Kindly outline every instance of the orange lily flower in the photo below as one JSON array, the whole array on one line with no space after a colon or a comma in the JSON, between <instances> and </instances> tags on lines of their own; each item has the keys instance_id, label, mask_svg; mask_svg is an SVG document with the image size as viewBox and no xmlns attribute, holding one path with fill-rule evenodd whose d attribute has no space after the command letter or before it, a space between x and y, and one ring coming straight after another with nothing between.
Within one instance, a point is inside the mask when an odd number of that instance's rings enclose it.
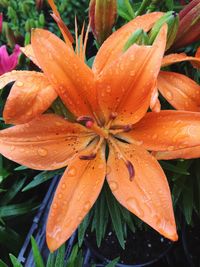
<instances>
[{"instance_id":1,"label":"orange lily flower","mask_svg":"<svg viewBox=\"0 0 200 267\"><path fill-rule=\"evenodd\" d=\"M34 79L28 82L29 72L15 72L2 77L0 81L5 84L11 79L17 79L18 94L25 89L24 85L31 86L34 100L36 118L29 122L0 131L0 152L9 159L34 169L43 170L52 170L67 166L55 194L48 218L47 229L47 243L52 252L68 239L90 209L98 196L106 178L111 189L117 200L125 207L164 236L172 240L177 240L177 235L169 187L164 172L155 158L148 151L158 151L175 150L200 146L199 134L200 128L200 114L192 112L170 111L163 111L159 113L147 112L152 94L154 90L165 49L167 30L164 25L152 46L143 46L133 45L126 52L122 53L123 44L128 38L133 28L137 28L141 22L145 20L145 27L147 31L161 14L153 13L138 18L110 36L98 52L93 69L89 69L82 59L83 52L76 56L69 41L65 43L53 34L45 30L35 29L32 34L31 55L44 72L35 74ZM39 115L44 105L38 109L38 103L43 102L48 93L44 94L43 88L50 88L56 92L68 108L77 118L76 122L70 122L63 118L54 114ZM21 109L30 110L28 101L24 101ZM109 151L106 158L105 151L106 145ZM22 118L22 114L17 115Z\"/></svg>"}]
</instances>

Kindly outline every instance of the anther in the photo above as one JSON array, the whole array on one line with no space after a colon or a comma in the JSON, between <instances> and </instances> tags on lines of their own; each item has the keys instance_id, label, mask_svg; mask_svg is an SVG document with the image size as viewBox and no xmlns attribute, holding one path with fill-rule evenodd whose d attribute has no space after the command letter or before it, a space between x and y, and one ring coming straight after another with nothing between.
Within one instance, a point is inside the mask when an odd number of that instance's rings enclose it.
<instances>
[{"instance_id":1,"label":"anther","mask_svg":"<svg viewBox=\"0 0 200 267\"><path fill-rule=\"evenodd\" d=\"M114 120L117 116L118 114L116 112L112 112L110 115L110 119Z\"/></svg>"},{"instance_id":2,"label":"anther","mask_svg":"<svg viewBox=\"0 0 200 267\"><path fill-rule=\"evenodd\" d=\"M130 182L131 180L132 182L135 175L135 170L133 165L129 160L128 162L127 160L126 165L128 169Z\"/></svg>"},{"instance_id":3,"label":"anther","mask_svg":"<svg viewBox=\"0 0 200 267\"><path fill-rule=\"evenodd\" d=\"M79 159L84 160L91 160L95 158L96 158L96 153L92 153L88 155L83 155L79 156Z\"/></svg>"},{"instance_id":4,"label":"anther","mask_svg":"<svg viewBox=\"0 0 200 267\"><path fill-rule=\"evenodd\" d=\"M92 117L88 116L81 116L76 119L77 122L81 122L85 123L85 125L87 128L91 128L92 127L94 123L94 119Z\"/></svg>"},{"instance_id":5,"label":"anther","mask_svg":"<svg viewBox=\"0 0 200 267\"><path fill-rule=\"evenodd\" d=\"M124 131L124 132L128 132L132 130L133 128L133 126L131 125L127 125L123 127Z\"/></svg>"}]
</instances>

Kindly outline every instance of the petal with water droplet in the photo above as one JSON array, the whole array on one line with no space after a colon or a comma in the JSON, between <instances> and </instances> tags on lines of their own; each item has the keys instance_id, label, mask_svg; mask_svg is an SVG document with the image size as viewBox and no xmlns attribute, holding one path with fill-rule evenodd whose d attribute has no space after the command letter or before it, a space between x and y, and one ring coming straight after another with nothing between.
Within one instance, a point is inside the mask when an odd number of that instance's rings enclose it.
<instances>
[{"instance_id":1,"label":"petal with water droplet","mask_svg":"<svg viewBox=\"0 0 200 267\"><path fill-rule=\"evenodd\" d=\"M125 44L133 32L139 28L141 28L145 31L149 31L152 26L155 22L157 20L162 16L162 12L155 12L153 13L147 14L143 16L139 16L122 27L118 30L113 33L102 45L99 50L95 58L94 64L93 65L93 69L95 73L100 73L103 69L104 67L108 65L116 59L122 52ZM131 58L132 59L136 58L132 55Z\"/></svg>"},{"instance_id":2,"label":"petal with water droplet","mask_svg":"<svg viewBox=\"0 0 200 267\"><path fill-rule=\"evenodd\" d=\"M179 110L198 111L199 113L200 109L200 86L194 81L186 76L185 75L172 72L161 71L159 74L158 79L158 88L160 92L167 101L175 108Z\"/></svg>"},{"instance_id":3,"label":"petal with water droplet","mask_svg":"<svg viewBox=\"0 0 200 267\"><path fill-rule=\"evenodd\" d=\"M43 170L52 170L61 168L67 165L69 160L76 155L77 155L80 150L84 149L87 145L94 137L87 129L79 124L71 123L56 115L52 114L46 114L40 116L28 123L16 126L0 131L0 153L12 160L22 165L24 165L34 169Z\"/></svg>"},{"instance_id":4,"label":"petal with water droplet","mask_svg":"<svg viewBox=\"0 0 200 267\"><path fill-rule=\"evenodd\" d=\"M99 102L106 120L107 122L113 112L117 112L118 116L114 120L113 125L126 125L135 123L143 117L149 107L151 94L155 87L157 76L160 70L161 61L164 53L166 41L167 28L163 27L153 45L154 46L142 46L134 45L131 47L111 64L104 68L97 82L97 89ZM136 57L134 61L130 60L132 54ZM112 90L107 91L108 85ZM134 75L128 75L131 71Z\"/></svg>"},{"instance_id":5,"label":"petal with water droplet","mask_svg":"<svg viewBox=\"0 0 200 267\"><path fill-rule=\"evenodd\" d=\"M169 187L164 173L155 158L142 148L135 145L127 144L116 141L121 150L134 167L135 171L135 175L132 181L130 182L128 170L123 160L117 157L117 153L113 147L109 147L110 149L108 160L108 163L111 168L111 172L107 176L108 182L114 195L121 204L164 236L172 240L177 240L177 236L172 204ZM118 190L112 190L112 185L114 181L118 186ZM161 225L161 221L166 223Z\"/></svg>"},{"instance_id":6,"label":"petal with water droplet","mask_svg":"<svg viewBox=\"0 0 200 267\"><path fill-rule=\"evenodd\" d=\"M54 85L57 92L66 106L68 107L71 112L77 116L88 115L94 117L93 111L96 107L96 90L93 72L91 70L74 52L73 50L54 34L46 30L37 29L32 32L32 37L31 41L32 45L36 58L45 74L48 78L50 82ZM49 58L49 54L51 54L51 61Z\"/></svg>"},{"instance_id":7,"label":"petal with water droplet","mask_svg":"<svg viewBox=\"0 0 200 267\"><path fill-rule=\"evenodd\" d=\"M31 71L22 71L20 72L10 73L6 76L0 77L0 83L4 81L4 79L8 81L17 80L12 87L9 95L6 102L3 114L4 120L5 118L6 123L17 124L22 124L27 122L33 119L44 112L50 107L52 103L57 97L57 93L47 79L42 73Z\"/></svg>"},{"instance_id":8,"label":"petal with water droplet","mask_svg":"<svg viewBox=\"0 0 200 267\"><path fill-rule=\"evenodd\" d=\"M135 140L139 140L143 141L143 145L147 150L154 151L159 151L176 150L180 148L187 148L196 146L200 146L200 113L194 112L179 111L169 110L163 110L158 113L152 112L147 113L141 121L134 125L134 129L127 133L123 133L118 136L124 138L130 142L135 142Z\"/></svg>"},{"instance_id":9,"label":"petal with water droplet","mask_svg":"<svg viewBox=\"0 0 200 267\"><path fill-rule=\"evenodd\" d=\"M105 151L103 146L97 154L96 158L88 161L80 160L78 156L70 162L68 167L63 176L56 191L52 206L51 207L48 219L46 232L47 238L47 243L50 250L54 251L69 238L73 232L77 227L88 212L96 200L101 190L105 177L106 168L105 159ZM59 193L65 196L66 205L63 201L59 199ZM87 149L87 153L91 153L95 147L92 145ZM76 170L72 176L70 172L74 167ZM58 227L60 229L59 233L55 232ZM66 188L63 188L62 184L66 184ZM99 180L98 186L96 186L96 181ZM56 209L53 207L56 202ZM104 167L99 168L100 165Z\"/></svg>"}]
</instances>

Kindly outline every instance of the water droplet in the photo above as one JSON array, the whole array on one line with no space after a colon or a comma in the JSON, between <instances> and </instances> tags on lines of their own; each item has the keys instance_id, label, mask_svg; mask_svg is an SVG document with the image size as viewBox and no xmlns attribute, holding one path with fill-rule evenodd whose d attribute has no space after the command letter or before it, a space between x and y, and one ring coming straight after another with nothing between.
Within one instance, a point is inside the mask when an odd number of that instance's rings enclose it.
<instances>
[{"instance_id":1,"label":"water droplet","mask_svg":"<svg viewBox=\"0 0 200 267\"><path fill-rule=\"evenodd\" d=\"M48 153L48 151L47 150L43 148L39 148L38 151L37 151L39 155L43 157L47 155Z\"/></svg>"},{"instance_id":2,"label":"water droplet","mask_svg":"<svg viewBox=\"0 0 200 267\"><path fill-rule=\"evenodd\" d=\"M66 184L64 182L61 186L62 189L65 189L66 188Z\"/></svg>"},{"instance_id":3,"label":"water droplet","mask_svg":"<svg viewBox=\"0 0 200 267\"><path fill-rule=\"evenodd\" d=\"M112 92L111 91L111 87L109 86L107 86L106 91L108 93Z\"/></svg>"},{"instance_id":4,"label":"water droplet","mask_svg":"<svg viewBox=\"0 0 200 267\"><path fill-rule=\"evenodd\" d=\"M82 221L82 216L78 216L78 221Z\"/></svg>"},{"instance_id":5,"label":"water droplet","mask_svg":"<svg viewBox=\"0 0 200 267\"><path fill-rule=\"evenodd\" d=\"M154 138L154 140L159 136L156 134L155 133L152 137L153 140Z\"/></svg>"},{"instance_id":6,"label":"water droplet","mask_svg":"<svg viewBox=\"0 0 200 267\"><path fill-rule=\"evenodd\" d=\"M84 208L83 206L84 211L88 211L90 209L91 205L89 201L85 203Z\"/></svg>"},{"instance_id":7,"label":"water droplet","mask_svg":"<svg viewBox=\"0 0 200 267\"><path fill-rule=\"evenodd\" d=\"M75 176L77 172L75 166L74 168L73 166L69 168L67 173L69 177L70 176Z\"/></svg>"},{"instance_id":8,"label":"water droplet","mask_svg":"<svg viewBox=\"0 0 200 267\"><path fill-rule=\"evenodd\" d=\"M59 200L60 199L62 198L62 194L60 192L58 195Z\"/></svg>"},{"instance_id":9,"label":"water droplet","mask_svg":"<svg viewBox=\"0 0 200 267\"><path fill-rule=\"evenodd\" d=\"M170 146L166 149L169 151L170 151L174 150L174 146Z\"/></svg>"},{"instance_id":10,"label":"water droplet","mask_svg":"<svg viewBox=\"0 0 200 267\"><path fill-rule=\"evenodd\" d=\"M18 87L21 87L25 84L23 82L19 81L17 81L16 84Z\"/></svg>"},{"instance_id":11,"label":"water droplet","mask_svg":"<svg viewBox=\"0 0 200 267\"><path fill-rule=\"evenodd\" d=\"M12 151L16 150L15 149L15 146L11 146L10 149Z\"/></svg>"},{"instance_id":12,"label":"water droplet","mask_svg":"<svg viewBox=\"0 0 200 267\"><path fill-rule=\"evenodd\" d=\"M166 97L168 100L172 100L173 99L173 95L172 92L168 91L166 93Z\"/></svg>"},{"instance_id":13,"label":"water droplet","mask_svg":"<svg viewBox=\"0 0 200 267\"><path fill-rule=\"evenodd\" d=\"M135 75L135 71L131 70L133 71L130 71L130 76L134 76Z\"/></svg>"},{"instance_id":14,"label":"water droplet","mask_svg":"<svg viewBox=\"0 0 200 267\"><path fill-rule=\"evenodd\" d=\"M143 217L144 215L144 213L138 202L135 198L131 197L132 198L128 198L126 201L129 208L134 211L135 214L139 217Z\"/></svg>"},{"instance_id":15,"label":"water droplet","mask_svg":"<svg viewBox=\"0 0 200 267\"><path fill-rule=\"evenodd\" d=\"M118 188L118 184L116 182L112 181L111 182L110 180L109 185L112 191L116 191Z\"/></svg>"}]
</instances>

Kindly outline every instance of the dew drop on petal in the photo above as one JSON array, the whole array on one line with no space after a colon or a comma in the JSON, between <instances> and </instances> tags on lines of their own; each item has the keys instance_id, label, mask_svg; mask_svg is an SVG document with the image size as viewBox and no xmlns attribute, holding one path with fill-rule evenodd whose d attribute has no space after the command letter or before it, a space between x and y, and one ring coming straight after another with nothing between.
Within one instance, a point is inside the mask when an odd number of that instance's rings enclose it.
<instances>
[{"instance_id":1,"label":"dew drop on petal","mask_svg":"<svg viewBox=\"0 0 200 267\"><path fill-rule=\"evenodd\" d=\"M76 168L72 166L73 167L68 168L68 173L67 171L68 176L75 176L76 174Z\"/></svg>"},{"instance_id":2,"label":"dew drop on petal","mask_svg":"<svg viewBox=\"0 0 200 267\"><path fill-rule=\"evenodd\" d=\"M138 202L135 198L131 197L132 198L128 198L126 201L128 206L138 217L142 217L144 216L144 212L140 206Z\"/></svg>"},{"instance_id":3,"label":"dew drop on petal","mask_svg":"<svg viewBox=\"0 0 200 267\"><path fill-rule=\"evenodd\" d=\"M39 153L37 154L43 157L47 156L48 152L46 149L42 148L38 148L37 152Z\"/></svg>"},{"instance_id":4,"label":"dew drop on petal","mask_svg":"<svg viewBox=\"0 0 200 267\"><path fill-rule=\"evenodd\" d=\"M21 87L25 84L23 82L19 81L17 81L16 84L18 87Z\"/></svg>"},{"instance_id":5,"label":"dew drop on petal","mask_svg":"<svg viewBox=\"0 0 200 267\"><path fill-rule=\"evenodd\" d=\"M168 91L166 93L166 97L168 100L172 100L173 99L173 95L172 92Z\"/></svg>"},{"instance_id":6,"label":"dew drop on petal","mask_svg":"<svg viewBox=\"0 0 200 267\"><path fill-rule=\"evenodd\" d=\"M109 185L112 191L116 191L118 188L118 184L116 182L112 181L111 182L110 180Z\"/></svg>"},{"instance_id":7,"label":"dew drop on petal","mask_svg":"<svg viewBox=\"0 0 200 267\"><path fill-rule=\"evenodd\" d=\"M91 205L89 201L87 201L84 205L83 209L85 210L83 211L88 211L90 209Z\"/></svg>"}]
</instances>

